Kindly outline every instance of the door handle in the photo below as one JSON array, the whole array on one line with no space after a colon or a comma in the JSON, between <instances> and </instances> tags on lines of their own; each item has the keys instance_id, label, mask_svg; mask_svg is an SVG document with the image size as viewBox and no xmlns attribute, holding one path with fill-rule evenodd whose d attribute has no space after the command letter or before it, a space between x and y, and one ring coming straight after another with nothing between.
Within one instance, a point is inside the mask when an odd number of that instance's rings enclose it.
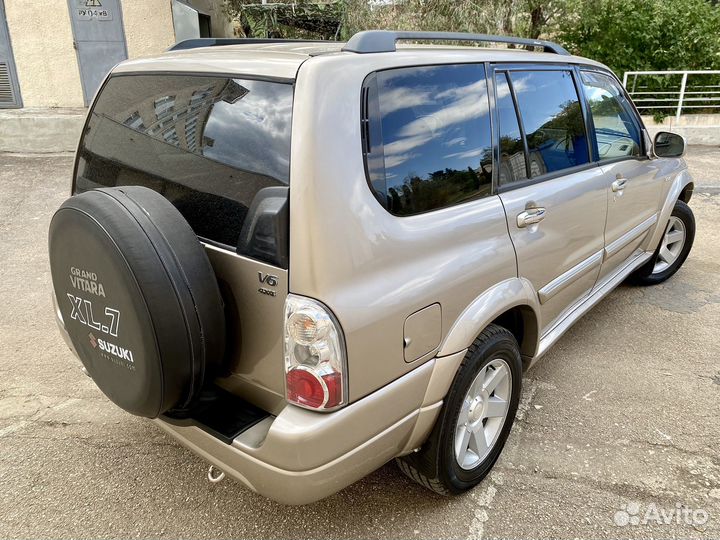
<instances>
[{"instance_id":1,"label":"door handle","mask_svg":"<svg viewBox=\"0 0 720 540\"><path fill-rule=\"evenodd\" d=\"M517 226L520 228L524 228L530 225L538 223L544 219L546 212L545 208L539 207L535 207L527 210L517 215Z\"/></svg>"},{"instance_id":2,"label":"door handle","mask_svg":"<svg viewBox=\"0 0 720 540\"><path fill-rule=\"evenodd\" d=\"M618 175L616 178L616 180L612 183L611 187L613 192L618 192L623 190L627 182L627 179L622 176Z\"/></svg>"}]
</instances>

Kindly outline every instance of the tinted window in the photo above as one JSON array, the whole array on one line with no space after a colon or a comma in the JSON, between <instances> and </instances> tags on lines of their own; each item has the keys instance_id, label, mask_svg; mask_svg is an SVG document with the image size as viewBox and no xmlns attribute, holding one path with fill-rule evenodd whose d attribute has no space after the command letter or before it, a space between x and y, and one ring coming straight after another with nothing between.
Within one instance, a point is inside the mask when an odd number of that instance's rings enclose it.
<instances>
[{"instance_id":1,"label":"tinted window","mask_svg":"<svg viewBox=\"0 0 720 540\"><path fill-rule=\"evenodd\" d=\"M288 84L217 77L162 75L117 76L110 79L96 102L80 147L76 185L77 192L105 186L141 185L158 191L174 204L200 237L237 249L241 253L278 264L272 230L275 224L255 213L248 223L252 230L242 230L250 208L269 207L258 203L269 195L281 198L289 181L290 136L293 89ZM263 238L259 244L253 240L255 232Z\"/></svg>"},{"instance_id":2,"label":"tinted window","mask_svg":"<svg viewBox=\"0 0 720 540\"><path fill-rule=\"evenodd\" d=\"M488 100L483 65L457 65L398 69L379 72L367 79L364 92L366 120L363 125L365 132L365 150L370 181L380 201L395 215L410 215L465 202L491 193L492 151Z\"/></svg>"},{"instance_id":3,"label":"tinted window","mask_svg":"<svg viewBox=\"0 0 720 540\"><path fill-rule=\"evenodd\" d=\"M581 108L571 72L563 70L555 71L511 71L512 86L516 96L528 145L531 178L548 173L584 164L589 162L588 145Z\"/></svg>"},{"instance_id":4,"label":"tinted window","mask_svg":"<svg viewBox=\"0 0 720 540\"><path fill-rule=\"evenodd\" d=\"M506 73L497 73L496 78L496 106L498 118L499 130L500 162L498 170L498 176L499 184L502 185L527 178L526 162L524 150L524 145L510 88Z\"/></svg>"},{"instance_id":5,"label":"tinted window","mask_svg":"<svg viewBox=\"0 0 720 540\"><path fill-rule=\"evenodd\" d=\"M640 131L633 117L631 106L618 84L609 76L593 72L582 72L582 82L593 120L594 128L598 146L598 153L600 161L629 156L637 156L641 155L640 136Z\"/></svg>"}]
</instances>

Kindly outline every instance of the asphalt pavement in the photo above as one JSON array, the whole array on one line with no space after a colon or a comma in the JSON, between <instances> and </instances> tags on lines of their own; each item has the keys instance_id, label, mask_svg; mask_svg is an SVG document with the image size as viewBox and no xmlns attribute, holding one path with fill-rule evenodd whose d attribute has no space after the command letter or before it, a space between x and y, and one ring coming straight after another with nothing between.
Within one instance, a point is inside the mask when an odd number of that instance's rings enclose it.
<instances>
[{"instance_id":1,"label":"asphalt pavement","mask_svg":"<svg viewBox=\"0 0 720 540\"><path fill-rule=\"evenodd\" d=\"M620 287L575 325L525 377L520 411L507 445L492 474L473 491L454 499L437 496L406 479L392 463L332 497L306 507L285 507L268 500L229 480L213 485L206 480L207 464L172 440L148 421L124 413L109 402L80 369L60 337L53 319L46 239L50 216L69 193L72 156L0 155L0 481L0 537L103 538L117 537L182 538L575 538L720 537L720 224L720 148L692 148L687 157L697 185L691 205L698 221L695 245L683 269L666 283L652 288Z\"/></svg>"}]
</instances>

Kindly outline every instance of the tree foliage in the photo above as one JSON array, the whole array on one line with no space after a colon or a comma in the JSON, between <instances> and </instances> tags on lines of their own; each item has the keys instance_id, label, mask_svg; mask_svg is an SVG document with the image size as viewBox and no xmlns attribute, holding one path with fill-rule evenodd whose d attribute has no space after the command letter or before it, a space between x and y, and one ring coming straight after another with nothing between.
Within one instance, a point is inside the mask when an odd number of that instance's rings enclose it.
<instances>
[{"instance_id":1,"label":"tree foliage","mask_svg":"<svg viewBox=\"0 0 720 540\"><path fill-rule=\"evenodd\" d=\"M573 52L603 62L619 73L631 70L658 70L717 69L720 65L720 7L706 0L577 0L569 5L568 16L559 21L556 38Z\"/></svg>"},{"instance_id":2,"label":"tree foliage","mask_svg":"<svg viewBox=\"0 0 720 540\"><path fill-rule=\"evenodd\" d=\"M225 9L229 16L236 23L237 33L245 37L282 38L336 39L339 35L345 4L339 1L329 2L319 2L301 1L289 3L283 3L273 2L264 4L254 0L224 0Z\"/></svg>"},{"instance_id":3,"label":"tree foliage","mask_svg":"<svg viewBox=\"0 0 720 540\"><path fill-rule=\"evenodd\" d=\"M365 0L347 0L343 25L343 34L350 35L358 30L373 29L394 29L452 31L500 34L532 37L537 38L565 12L566 0L397 0L393 2L372 3Z\"/></svg>"},{"instance_id":4,"label":"tree foliage","mask_svg":"<svg viewBox=\"0 0 720 540\"><path fill-rule=\"evenodd\" d=\"M439 30L498 34L550 39L560 42L574 53L601 61L620 73L630 70L720 69L720 7L717 0L323 0L263 4L256 0L225 0L226 10L236 22L239 34L249 37L296 37L330 39L347 38L357 31L369 29Z\"/></svg>"}]
</instances>

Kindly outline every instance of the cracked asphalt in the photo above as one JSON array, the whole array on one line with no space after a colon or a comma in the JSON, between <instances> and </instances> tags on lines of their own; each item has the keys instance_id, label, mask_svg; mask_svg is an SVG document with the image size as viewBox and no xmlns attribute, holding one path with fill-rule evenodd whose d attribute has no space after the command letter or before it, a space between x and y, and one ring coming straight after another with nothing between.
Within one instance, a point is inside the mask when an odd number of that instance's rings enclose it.
<instances>
[{"instance_id":1,"label":"cracked asphalt","mask_svg":"<svg viewBox=\"0 0 720 540\"><path fill-rule=\"evenodd\" d=\"M265 499L231 481L211 485L206 479L207 464L174 442L149 422L121 412L83 375L55 329L45 235L51 215L68 194L72 157L0 155L0 507L0 537L106 538L125 537L162 538L483 538L579 538L720 537L720 244L717 217L720 212L720 148L692 148L687 157L698 186L691 204L697 218L696 244L683 269L666 283L649 289L621 286L571 329L535 368L526 374L520 411L507 445L492 474L479 487L458 498L437 497L406 479L392 463L327 500L304 507L285 507Z\"/></svg>"}]
</instances>

